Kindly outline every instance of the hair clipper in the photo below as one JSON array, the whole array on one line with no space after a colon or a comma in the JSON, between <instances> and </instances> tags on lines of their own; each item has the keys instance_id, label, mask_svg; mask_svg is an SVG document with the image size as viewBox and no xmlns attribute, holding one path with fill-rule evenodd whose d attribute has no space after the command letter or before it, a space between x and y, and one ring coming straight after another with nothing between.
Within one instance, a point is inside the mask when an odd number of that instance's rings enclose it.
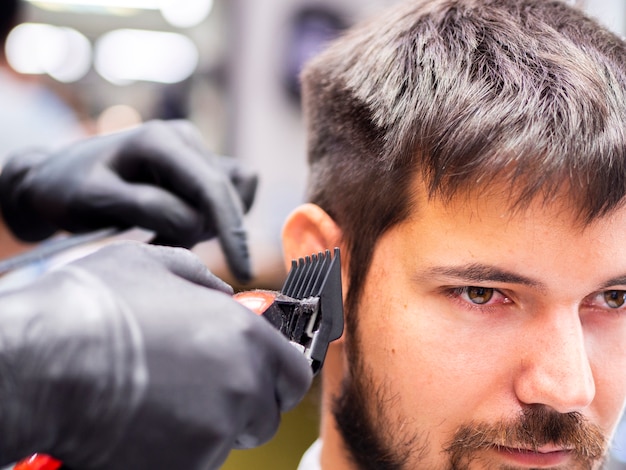
<instances>
[{"instance_id":1,"label":"hair clipper","mask_svg":"<svg viewBox=\"0 0 626 470\"><path fill-rule=\"evenodd\" d=\"M329 344L343 334L343 308L340 257L339 248L334 248L334 258L329 250L292 261L291 267L281 291L256 290L246 291L235 294L234 298L242 304L267 320L278 330L299 350L306 356L310 363L314 374L318 373L323 364ZM47 455L36 454L16 464L13 470L70 470L59 461Z\"/></svg>"}]
</instances>

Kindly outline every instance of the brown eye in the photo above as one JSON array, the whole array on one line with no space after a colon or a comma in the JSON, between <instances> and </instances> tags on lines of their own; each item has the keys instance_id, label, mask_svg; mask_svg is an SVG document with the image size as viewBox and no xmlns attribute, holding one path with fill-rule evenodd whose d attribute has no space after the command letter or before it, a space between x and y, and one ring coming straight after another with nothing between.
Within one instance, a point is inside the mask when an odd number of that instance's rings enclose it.
<instances>
[{"instance_id":1,"label":"brown eye","mask_svg":"<svg viewBox=\"0 0 626 470\"><path fill-rule=\"evenodd\" d=\"M625 304L626 300L626 291L622 290L610 290L604 292L604 299L607 304L610 308L617 308L621 307Z\"/></svg>"},{"instance_id":2,"label":"brown eye","mask_svg":"<svg viewBox=\"0 0 626 470\"><path fill-rule=\"evenodd\" d=\"M486 303L492 298L494 293L494 288L489 288L472 286L467 288L467 297L472 303L481 305Z\"/></svg>"}]
</instances>

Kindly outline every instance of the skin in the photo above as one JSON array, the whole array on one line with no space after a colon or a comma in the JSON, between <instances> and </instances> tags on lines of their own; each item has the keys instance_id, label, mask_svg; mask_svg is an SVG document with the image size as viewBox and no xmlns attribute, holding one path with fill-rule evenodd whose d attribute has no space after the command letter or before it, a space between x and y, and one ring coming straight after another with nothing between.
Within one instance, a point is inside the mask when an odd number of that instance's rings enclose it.
<instances>
[{"instance_id":1,"label":"skin","mask_svg":"<svg viewBox=\"0 0 626 470\"><path fill-rule=\"evenodd\" d=\"M513 420L526 408L540 408L560 414L576 412L603 434L607 443L618 422L626 396L626 343L626 303L620 305L626 286L626 208L621 208L583 228L571 215L575 211L561 198L547 205L536 201L523 211L511 212L503 195L496 191L455 198L447 203L420 197L409 219L387 231L377 243L358 313L358 331L346 331L341 341L331 346L324 370L321 437L324 441L321 460L323 469L356 469L337 429L331 410L333 399L340 392L342 380L350 377L346 343L357 348L363 364L361 382L367 384L365 392L372 409L376 402L375 390L384 390L383 415L375 418L376 428L387 429L390 435L379 436L391 450L401 452L398 443L412 441L404 468L448 469L453 467L446 449L459 426L475 423L493 424ZM548 442L533 448L528 443L507 443L511 447L478 449L457 468L484 469L550 468L557 469L600 468L601 461L581 465L567 444ZM286 259L341 244L341 230L321 208L308 204L297 208L285 225L283 237ZM492 294L487 303L477 304L472 286L488 289ZM488 269L478 278L469 274L467 267L480 265Z\"/></svg>"},{"instance_id":2,"label":"skin","mask_svg":"<svg viewBox=\"0 0 626 470\"><path fill-rule=\"evenodd\" d=\"M17 255L26 251L32 248L32 244L23 243L15 238L0 217L0 259L2 259Z\"/></svg>"}]
</instances>

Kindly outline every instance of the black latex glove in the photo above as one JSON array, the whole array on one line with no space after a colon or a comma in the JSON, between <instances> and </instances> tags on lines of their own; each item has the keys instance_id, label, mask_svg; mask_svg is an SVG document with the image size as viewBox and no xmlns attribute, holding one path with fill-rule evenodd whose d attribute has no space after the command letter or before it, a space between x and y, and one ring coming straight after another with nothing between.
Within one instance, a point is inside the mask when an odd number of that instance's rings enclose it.
<instances>
[{"instance_id":1,"label":"black latex glove","mask_svg":"<svg viewBox=\"0 0 626 470\"><path fill-rule=\"evenodd\" d=\"M281 412L294 406L305 394L313 377L307 360L265 320L239 304L230 295L230 287L211 274L196 256L184 249L120 242L47 274L25 288L0 297L0 466L37 452L50 454L75 470L101 469L202 470L219 468L232 447L252 447L267 441L276 432Z\"/></svg>"},{"instance_id":2,"label":"black latex glove","mask_svg":"<svg viewBox=\"0 0 626 470\"><path fill-rule=\"evenodd\" d=\"M252 204L257 182L256 176L239 165L234 159L212 155L203 145L201 135L189 121L151 121L133 129L109 135L86 139L50 154L40 151L30 151L14 155L5 165L0 176L0 204L6 224L19 239L31 242L43 240L60 229L72 232L82 232L111 227L127 228L137 226L156 232L155 244L190 247L201 241L217 236L233 274L244 283L251 277L250 264L242 216Z\"/></svg>"}]
</instances>

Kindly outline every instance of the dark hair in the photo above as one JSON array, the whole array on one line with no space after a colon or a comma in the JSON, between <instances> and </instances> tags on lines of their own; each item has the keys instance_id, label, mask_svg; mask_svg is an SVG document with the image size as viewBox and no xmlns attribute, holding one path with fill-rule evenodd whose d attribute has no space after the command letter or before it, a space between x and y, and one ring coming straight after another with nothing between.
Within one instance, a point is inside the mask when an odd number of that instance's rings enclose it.
<instances>
[{"instance_id":1,"label":"dark hair","mask_svg":"<svg viewBox=\"0 0 626 470\"><path fill-rule=\"evenodd\" d=\"M0 0L0 45L4 45L6 38L13 27L17 25L21 19L22 7L23 5L21 0ZM0 56L4 56L4 51L0 49Z\"/></svg>"},{"instance_id":2,"label":"dark hair","mask_svg":"<svg viewBox=\"0 0 626 470\"><path fill-rule=\"evenodd\" d=\"M411 189L416 177L422 177L428 196L448 199L460 192L488 188L495 180L510 187L511 208L522 208L540 195L547 201L566 190L583 225L619 207L626 193L626 43L575 8L555 0L417 0L404 3L352 30L311 61L303 71L303 104L308 127L308 147L310 168L309 199L327 211L341 227L349 259L348 309L356 306L376 242L386 230L406 218L413 206Z\"/></svg>"}]
</instances>

